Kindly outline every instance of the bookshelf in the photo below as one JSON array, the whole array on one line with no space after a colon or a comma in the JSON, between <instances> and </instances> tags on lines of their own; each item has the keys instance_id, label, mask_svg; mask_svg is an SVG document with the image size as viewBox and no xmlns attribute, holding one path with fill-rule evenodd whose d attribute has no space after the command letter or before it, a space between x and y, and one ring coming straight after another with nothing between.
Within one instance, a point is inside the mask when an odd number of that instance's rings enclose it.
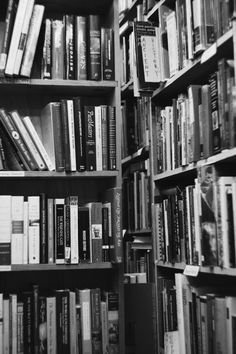
<instances>
[{"instance_id":1,"label":"bookshelf","mask_svg":"<svg viewBox=\"0 0 236 354\"><path fill-rule=\"evenodd\" d=\"M100 289L98 304L103 303L103 314L96 315L99 322L103 320L103 328L99 323L98 333L101 346L101 335L105 336L103 343L107 343L109 334L105 329L106 318L115 313L114 317L116 330L114 344L110 343L109 351L116 353L124 353L124 308L122 242L121 225L121 192L120 100L119 59L120 55L119 44L118 0L87 1L37 0L35 4L42 6L44 13L30 76L8 75L2 69L0 81L0 106L8 112L16 109L21 117L29 116L35 127L42 118L41 114L44 107L51 102L71 101L75 97L81 98L84 106L93 107L105 106L105 113L109 107L114 107L115 125L113 125L113 151L115 160L115 167L81 171L77 163L76 169L31 170L20 164L19 169L2 168L0 172L0 198L7 196L11 198L23 196L26 204L30 196L45 196L46 207L43 211L40 199L39 234L40 239L36 239L36 252L41 257L42 247L41 236L45 234L47 247L50 237L54 254L51 260L46 259L33 262L27 257L30 250L30 243L22 263L11 264L12 255L12 231L9 238L10 253L8 261L0 266L0 299L1 315L3 307L9 305L9 294L16 294L19 303L28 291L34 296L32 314L28 313L35 321L30 330L33 340L30 345L26 340L17 339L23 347L23 352L39 353L38 345L44 345L38 331L37 315L43 315L39 311L37 296L42 297L47 302L49 298L59 297L57 290L63 289L70 299L71 313L67 312L64 316L66 323L71 322L77 312L77 321L69 330L70 336L76 331L82 347L80 353L92 350L92 325L86 329L87 322L81 320L81 316L87 316L89 321L92 312L83 312L82 307L91 301L89 297L84 304L80 303L81 289ZM62 69L60 78L43 78L42 69L43 46L45 33L45 19L65 19L65 14L71 14L74 18L95 15L100 19L99 37L101 34L101 28L113 29L113 46L111 50L114 65L111 69L115 79L107 79L102 71L105 67L105 59L101 59L105 46L100 40L98 68L102 75L97 79L79 79L75 73L77 60L74 56L74 78L67 79ZM75 263L70 262L70 254L74 244L70 244L73 230L74 241L84 246L83 251L92 252L92 225L80 234L79 227L82 223L82 217L79 211L81 207L97 201L101 208L108 201L107 210L111 207L107 220L115 225L109 232L109 245L99 236L101 242L98 246L98 251L102 258L95 262L91 257L84 262L79 254ZM78 205L73 209L75 213L72 220L72 207L70 206L70 215L64 225L56 223L56 200L65 200L72 196L78 196ZM56 263L59 236L55 231L61 226L63 243L66 239L69 247L68 265L63 259L61 264ZM78 352L75 346L76 339L67 337L67 342L62 344L58 338L50 334L55 353L69 352L73 345L74 354ZM6 10L11 1L5 0L1 2L0 28L2 40L4 34ZM2 338L3 331L0 325L0 346L10 347L11 331ZM62 41L57 60L64 62L63 52L68 49ZM29 243L27 229L28 219L25 211L24 216L24 234ZM88 38L86 36L87 55L86 60L90 61ZM72 39L78 39L75 24ZM64 135L60 143L62 151L65 147ZM105 229L105 218L97 223ZM69 209L63 205L62 211L63 217ZM0 238L0 247L3 252L4 240ZM52 56L58 55L55 48L51 49ZM4 226L4 216L0 216L2 229ZM36 129L43 142L43 132ZM33 291L33 285L38 286L38 293ZM112 116L108 116L107 128L110 124ZM1 126L0 135L3 140L3 127ZM89 244L84 245L86 233ZM56 321L54 327L60 331L59 325ZM74 45L71 55L77 54ZM50 70L56 64L50 61ZM49 215L49 198L52 203ZM48 121L41 121L41 128ZM74 145L70 145L70 157ZM112 138L110 134L108 143L112 143ZM67 233L65 224L71 230ZM1 204L1 214L5 207ZM7 323L7 318L3 317L3 322ZM110 256L114 249L114 258ZM75 243L73 248L79 250ZM27 324L23 321L22 328ZM102 208L99 213L102 218ZM106 352L101 347L100 352ZM82 332L78 333L81 325ZM46 222L42 215L46 215ZM69 70L69 65L64 70ZM10 311L8 316L13 316ZM64 345L62 350L59 345ZM109 154L108 150L103 154ZM113 305L113 309L107 307ZM105 254L110 254L105 258ZM77 135L73 138L78 139Z\"/></svg>"},{"instance_id":2,"label":"bookshelf","mask_svg":"<svg viewBox=\"0 0 236 354\"><path fill-rule=\"evenodd\" d=\"M232 329L235 313L232 303L236 300L232 285L235 280L234 246L235 234L234 222L235 210L230 213L230 198L225 200L226 187L222 187L225 176L229 176L232 183L235 178L235 140L225 142L226 132L235 131L234 125L230 123L232 116L231 106L235 104L234 92L235 88L234 64L235 60L235 13L234 2L224 3L225 14L219 12L217 0L206 3L214 6L214 11L206 10L214 35L210 42L202 42L202 50L197 50L191 32L194 27L190 28L186 18L179 18L179 8L183 10L182 15L193 1L174 1L162 0L156 2L146 15L146 19L156 24L167 39L168 35L161 22L164 13L173 12L176 19L176 34L180 33L181 39L177 35L178 49L176 56L179 60L175 73L167 76L152 93L152 113L150 153L151 175L153 194L152 227L155 271L157 324L157 353L172 353L171 346L177 348L175 353L215 353L222 348L228 353L233 353L235 349L232 337ZM220 123L220 136L221 147L217 150L213 123L213 127L208 128L202 123L208 119L211 124L213 107L202 100L191 100L189 86L200 88L198 99L203 97L202 91L211 84L210 75L216 71L218 92L216 98ZM211 206L212 220L206 216L201 189L205 186L203 176L209 169L215 173L212 181L213 193L213 202ZM194 144L202 147L199 154L192 159L192 149ZM206 5L205 1L195 1L194 6L201 6L202 12ZM192 119L199 119L199 125L191 129ZM192 45L192 52L185 52L184 47L187 43ZM213 91L209 90L209 101L212 102ZM206 225L211 227L212 234L205 229ZM207 139L204 130L211 130ZM221 68L222 62L227 63L222 72ZM194 114L191 107L196 102ZM228 70L226 82L223 78L225 74ZM223 315L228 311L227 321ZM232 70L225 67L232 64ZM229 184L229 194L233 184ZM194 7L191 11L194 20ZM211 149L206 152L206 145ZM179 134L176 139L176 128ZM222 101L226 104L223 109ZM210 326L213 320L214 327ZM185 53L186 57L181 57Z\"/></svg>"}]
</instances>

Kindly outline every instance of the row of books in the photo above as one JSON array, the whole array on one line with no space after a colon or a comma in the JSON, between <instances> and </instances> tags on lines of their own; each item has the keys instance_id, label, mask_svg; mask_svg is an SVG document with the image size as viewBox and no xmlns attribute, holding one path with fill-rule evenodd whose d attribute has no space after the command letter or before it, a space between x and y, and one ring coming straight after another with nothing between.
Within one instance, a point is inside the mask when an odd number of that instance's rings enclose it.
<instances>
[{"instance_id":1,"label":"row of books","mask_svg":"<svg viewBox=\"0 0 236 354\"><path fill-rule=\"evenodd\" d=\"M166 195L162 201L158 201L155 205L157 237L157 258L165 262L184 262L188 264L207 266L218 266L226 268L236 268L236 255L235 251L236 247L235 219L236 195L236 181L234 176L217 176L216 172L212 165L201 167L198 172L198 178L195 179L195 184L172 190L169 195Z\"/></svg>"},{"instance_id":2,"label":"row of books","mask_svg":"<svg viewBox=\"0 0 236 354\"><path fill-rule=\"evenodd\" d=\"M39 77L46 79L106 80L114 80L114 36L112 28L102 27L100 15L91 14L87 16L80 16L69 14L65 14L57 18L44 18L45 6L36 4L34 0L8 0L7 5L5 18L6 22L3 27L3 32L0 53L0 74L8 76L16 76L31 77L32 72L40 71ZM33 68L34 61L40 67L36 69Z\"/></svg>"},{"instance_id":3,"label":"row of books","mask_svg":"<svg viewBox=\"0 0 236 354\"><path fill-rule=\"evenodd\" d=\"M43 194L36 196L25 196L1 195L0 220L1 235L0 242L1 266L8 266L15 264L77 264L81 262L103 262L108 261L121 262L121 257L120 216L120 191L117 189L109 189L106 194L106 199L102 202L92 202L80 204L78 196L69 196L65 198L50 198Z\"/></svg>"},{"instance_id":4,"label":"row of books","mask_svg":"<svg viewBox=\"0 0 236 354\"><path fill-rule=\"evenodd\" d=\"M68 99L62 99L57 102L50 102L42 109L40 117L31 117L22 115L16 110L8 111L4 108L0 108L0 115L1 129L0 133L1 141L1 170L55 170L59 172L65 171L69 172L80 171L87 171L116 170L116 116L115 107L104 105L96 106L83 104L82 98L78 97Z\"/></svg>"},{"instance_id":5,"label":"row of books","mask_svg":"<svg viewBox=\"0 0 236 354\"><path fill-rule=\"evenodd\" d=\"M38 285L34 285L32 290L8 294L0 293L0 351L5 353L9 352L22 354L25 353L66 353L71 353L75 354L82 353L119 353L119 300L118 293L111 291L104 291L99 288L71 289L56 289L47 294L41 292Z\"/></svg>"},{"instance_id":6,"label":"row of books","mask_svg":"<svg viewBox=\"0 0 236 354\"><path fill-rule=\"evenodd\" d=\"M162 172L174 169L180 166L184 166L190 163L199 161L227 149L234 147L236 143L235 136L236 129L235 125L234 100L235 91L233 87L233 69L230 62L229 63L223 58L218 63L218 70L209 75L208 83L201 85L190 85L187 89L187 93L180 93L177 98L172 98L172 105L153 108L153 114L155 121L154 138L156 173Z\"/></svg>"},{"instance_id":7,"label":"row of books","mask_svg":"<svg viewBox=\"0 0 236 354\"><path fill-rule=\"evenodd\" d=\"M236 316L236 298L234 289L230 286L223 289L216 285L205 284L200 286L196 284L191 284L187 276L177 272L175 276L176 302L177 312L178 336L175 336L176 341L174 345L179 347L180 354L207 353L224 353L233 354L236 350L234 337ZM172 317L172 310L170 304L166 303L169 308L168 315Z\"/></svg>"},{"instance_id":8,"label":"row of books","mask_svg":"<svg viewBox=\"0 0 236 354\"><path fill-rule=\"evenodd\" d=\"M148 108L149 106L150 98L146 97L141 97L136 100L131 100L127 99L122 101L121 105L122 123L122 139L121 143L122 155L122 159L136 152L140 148L148 146L149 140L149 112Z\"/></svg>"}]
</instances>

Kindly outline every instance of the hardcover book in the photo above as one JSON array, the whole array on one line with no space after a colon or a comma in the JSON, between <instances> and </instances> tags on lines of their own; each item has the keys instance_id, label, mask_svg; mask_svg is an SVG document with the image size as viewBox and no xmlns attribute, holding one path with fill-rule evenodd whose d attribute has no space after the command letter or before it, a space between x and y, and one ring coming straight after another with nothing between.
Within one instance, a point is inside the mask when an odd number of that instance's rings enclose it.
<instances>
[{"instance_id":1,"label":"hardcover book","mask_svg":"<svg viewBox=\"0 0 236 354\"><path fill-rule=\"evenodd\" d=\"M85 148L86 166L86 170L89 171L95 171L96 169L96 151L95 130L95 107L93 106L84 106L85 129Z\"/></svg>"},{"instance_id":2,"label":"hardcover book","mask_svg":"<svg viewBox=\"0 0 236 354\"><path fill-rule=\"evenodd\" d=\"M87 35L89 45L88 52L88 79L91 80L101 80L101 31L100 16L98 15L92 15L92 14L88 16L88 37Z\"/></svg>"},{"instance_id":3,"label":"hardcover book","mask_svg":"<svg viewBox=\"0 0 236 354\"><path fill-rule=\"evenodd\" d=\"M114 80L115 75L114 70L114 32L112 28L106 28L102 27L101 30L101 52L102 72L102 79L105 80Z\"/></svg>"},{"instance_id":4,"label":"hardcover book","mask_svg":"<svg viewBox=\"0 0 236 354\"><path fill-rule=\"evenodd\" d=\"M88 52L87 54L88 49L87 40L87 17L85 16L75 16L75 53L77 66L76 67L76 79L79 80L86 80L87 78L87 58Z\"/></svg>"}]
</instances>

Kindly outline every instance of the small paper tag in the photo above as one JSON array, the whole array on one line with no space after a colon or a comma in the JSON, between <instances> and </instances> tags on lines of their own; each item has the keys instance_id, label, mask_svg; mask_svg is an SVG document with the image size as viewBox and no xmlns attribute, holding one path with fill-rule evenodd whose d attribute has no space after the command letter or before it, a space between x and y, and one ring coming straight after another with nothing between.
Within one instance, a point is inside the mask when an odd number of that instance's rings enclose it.
<instances>
[{"instance_id":1,"label":"small paper tag","mask_svg":"<svg viewBox=\"0 0 236 354\"><path fill-rule=\"evenodd\" d=\"M197 277L199 272L200 267L199 266L191 265L186 265L185 269L184 270L184 275L195 277Z\"/></svg>"},{"instance_id":2,"label":"small paper tag","mask_svg":"<svg viewBox=\"0 0 236 354\"><path fill-rule=\"evenodd\" d=\"M1 176L4 177L23 177L25 176L25 172L23 171L0 171L0 178Z\"/></svg>"},{"instance_id":3,"label":"small paper tag","mask_svg":"<svg viewBox=\"0 0 236 354\"><path fill-rule=\"evenodd\" d=\"M215 55L217 51L217 46L215 42L214 44L213 44L208 48L204 51L201 57L201 63L204 63L205 62Z\"/></svg>"}]
</instances>

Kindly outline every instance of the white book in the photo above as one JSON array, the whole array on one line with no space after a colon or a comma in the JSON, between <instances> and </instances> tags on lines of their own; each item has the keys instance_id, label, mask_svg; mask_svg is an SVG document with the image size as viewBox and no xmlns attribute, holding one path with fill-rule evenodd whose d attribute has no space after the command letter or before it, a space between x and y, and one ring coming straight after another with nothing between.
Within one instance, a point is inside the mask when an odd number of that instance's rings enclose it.
<instances>
[{"instance_id":1,"label":"white book","mask_svg":"<svg viewBox=\"0 0 236 354\"><path fill-rule=\"evenodd\" d=\"M9 195L1 195L0 198L0 266L10 266L11 262L11 196Z\"/></svg>"},{"instance_id":2,"label":"white book","mask_svg":"<svg viewBox=\"0 0 236 354\"><path fill-rule=\"evenodd\" d=\"M45 24L45 31L44 40L43 51L42 66L42 70L41 77L44 79L50 79L51 77L51 62L52 58L51 47L52 24L52 20L48 18L47 18L44 20Z\"/></svg>"},{"instance_id":3,"label":"white book","mask_svg":"<svg viewBox=\"0 0 236 354\"><path fill-rule=\"evenodd\" d=\"M78 197L76 196L71 196L70 199L70 221L71 241L71 263L74 264L78 264L79 260L79 250L78 231Z\"/></svg>"},{"instance_id":4,"label":"white book","mask_svg":"<svg viewBox=\"0 0 236 354\"><path fill-rule=\"evenodd\" d=\"M11 354L17 354L17 295L15 294L9 294L9 305L10 331L11 335L10 336L11 344L10 342L11 350Z\"/></svg>"},{"instance_id":5,"label":"white book","mask_svg":"<svg viewBox=\"0 0 236 354\"><path fill-rule=\"evenodd\" d=\"M28 264L29 260L28 255L28 234L29 230L28 213L28 201L26 200L24 200L24 223L23 228L24 226L23 241L23 264Z\"/></svg>"},{"instance_id":6,"label":"white book","mask_svg":"<svg viewBox=\"0 0 236 354\"><path fill-rule=\"evenodd\" d=\"M201 227L200 223L201 217L201 196L200 185L197 179L195 179L195 187L193 191L194 195L194 218L195 236L195 240L196 252L198 259L198 265L202 266L201 255Z\"/></svg>"},{"instance_id":7,"label":"white book","mask_svg":"<svg viewBox=\"0 0 236 354\"><path fill-rule=\"evenodd\" d=\"M101 117L101 106L95 106L95 135L96 153L96 169L97 171L101 171L102 169L102 136Z\"/></svg>"},{"instance_id":8,"label":"white book","mask_svg":"<svg viewBox=\"0 0 236 354\"><path fill-rule=\"evenodd\" d=\"M167 31L168 46L169 60L170 76L172 76L176 74L179 69L178 48L177 27L176 20L176 16L174 11L172 11L167 15L166 19Z\"/></svg>"},{"instance_id":9,"label":"white book","mask_svg":"<svg viewBox=\"0 0 236 354\"><path fill-rule=\"evenodd\" d=\"M226 301L226 311L227 315L226 322L227 329L226 327L227 339L227 354L234 354L233 349L233 338L235 335L234 331L233 333L232 320L232 316L236 317L236 296L227 296L225 297Z\"/></svg>"},{"instance_id":10,"label":"white book","mask_svg":"<svg viewBox=\"0 0 236 354\"><path fill-rule=\"evenodd\" d=\"M11 218L12 229L11 242L11 263L14 264L23 264L23 251L24 229L24 197L22 196L12 196Z\"/></svg>"},{"instance_id":11,"label":"white book","mask_svg":"<svg viewBox=\"0 0 236 354\"><path fill-rule=\"evenodd\" d=\"M29 116L24 116L22 119L32 139L40 152L43 159L49 171L53 171L55 168L46 150L38 133L36 129Z\"/></svg>"},{"instance_id":12,"label":"white book","mask_svg":"<svg viewBox=\"0 0 236 354\"><path fill-rule=\"evenodd\" d=\"M28 0L23 23L20 36L19 42L18 46L15 60L13 73L14 75L18 75L20 71L20 68L26 43L29 27L32 14L35 1L36 0Z\"/></svg>"},{"instance_id":13,"label":"white book","mask_svg":"<svg viewBox=\"0 0 236 354\"><path fill-rule=\"evenodd\" d=\"M37 147L31 137L23 122L21 117L18 112L18 111L15 110L10 112L11 117L15 124L25 143L37 166L39 170L45 170L46 166L41 156Z\"/></svg>"},{"instance_id":14,"label":"white book","mask_svg":"<svg viewBox=\"0 0 236 354\"><path fill-rule=\"evenodd\" d=\"M55 296L50 296L46 298L46 306L47 326L47 354L56 354L57 352L56 344L57 340L56 331L56 300Z\"/></svg>"},{"instance_id":15,"label":"white book","mask_svg":"<svg viewBox=\"0 0 236 354\"><path fill-rule=\"evenodd\" d=\"M0 293L0 354L3 354L3 293Z\"/></svg>"},{"instance_id":16,"label":"white book","mask_svg":"<svg viewBox=\"0 0 236 354\"><path fill-rule=\"evenodd\" d=\"M78 350L77 343L78 343L77 338L77 331L76 312L76 295L74 291L70 291L69 295L69 299L70 319L70 354L78 354Z\"/></svg>"},{"instance_id":17,"label":"white book","mask_svg":"<svg viewBox=\"0 0 236 354\"><path fill-rule=\"evenodd\" d=\"M54 206L53 207L54 202L53 198L48 198L47 201L47 223L48 247L48 263L50 264L54 263L54 208L53 210Z\"/></svg>"},{"instance_id":18,"label":"white book","mask_svg":"<svg viewBox=\"0 0 236 354\"><path fill-rule=\"evenodd\" d=\"M194 48L193 47L193 23L192 12L192 8L191 4L192 0L185 0L186 4L186 12L187 30L187 34L188 52L188 59L193 59Z\"/></svg>"},{"instance_id":19,"label":"white book","mask_svg":"<svg viewBox=\"0 0 236 354\"><path fill-rule=\"evenodd\" d=\"M10 354L10 347L9 338L10 330L9 311L9 298L3 300L3 353L6 354Z\"/></svg>"},{"instance_id":20,"label":"white book","mask_svg":"<svg viewBox=\"0 0 236 354\"><path fill-rule=\"evenodd\" d=\"M82 354L91 353L92 353L92 347L91 326L91 306L90 289L79 289L79 295L81 307L81 322L82 342Z\"/></svg>"},{"instance_id":21,"label":"white book","mask_svg":"<svg viewBox=\"0 0 236 354\"><path fill-rule=\"evenodd\" d=\"M236 178L234 177L232 184L232 192L233 208L233 220L234 236L234 241L235 257L236 260Z\"/></svg>"},{"instance_id":22,"label":"white book","mask_svg":"<svg viewBox=\"0 0 236 354\"><path fill-rule=\"evenodd\" d=\"M28 236L29 258L29 264L39 264L40 260L40 197L38 196L28 196L28 206L29 228Z\"/></svg>"},{"instance_id":23,"label":"white book","mask_svg":"<svg viewBox=\"0 0 236 354\"><path fill-rule=\"evenodd\" d=\"M20 39L21 31L23 25L25 13L27 8L28 0L19 0L15 19L12 34L11 39L7 60L5 71L5 74L11 76L13 75L14 66L18 47Z\"/></svg>"},{"instance_id":24,"label":"white book","mask_svg":"<svg viewBox=\"0 0 236 354\"><path fill-rule=\"evenodd\" d=\"M34 7L31 19L26 45L23 57L22 62L20 73L21 75L26 77L30 77L32 67L36 49L38 39L42 22L45 6L37 4Z\"/></svg>"},{"instance_id":25,"label":"white book","mask_svg":"<svg viewBox=\"0 0 236 354\"><path fill-rule=\"evenodd\" d=\"M107 353L108 352L109 340L108 321L108 310L106 301L101 301L101 318L102 336L102 351L103 353Z\"/></svg>"},{"instance_id":26,"label":"white book","mask_svg":"<svg viewBox=\"0 0 236 354\"><path fill-rule=\"evenodd\" d=\"M72 171L76 171L76 156L75 137L74 117L74 109L73 100L66 100L67 106L67 111L68 127L69 139L70 159L70 170Z\"/></svg>"}]
</instances>

